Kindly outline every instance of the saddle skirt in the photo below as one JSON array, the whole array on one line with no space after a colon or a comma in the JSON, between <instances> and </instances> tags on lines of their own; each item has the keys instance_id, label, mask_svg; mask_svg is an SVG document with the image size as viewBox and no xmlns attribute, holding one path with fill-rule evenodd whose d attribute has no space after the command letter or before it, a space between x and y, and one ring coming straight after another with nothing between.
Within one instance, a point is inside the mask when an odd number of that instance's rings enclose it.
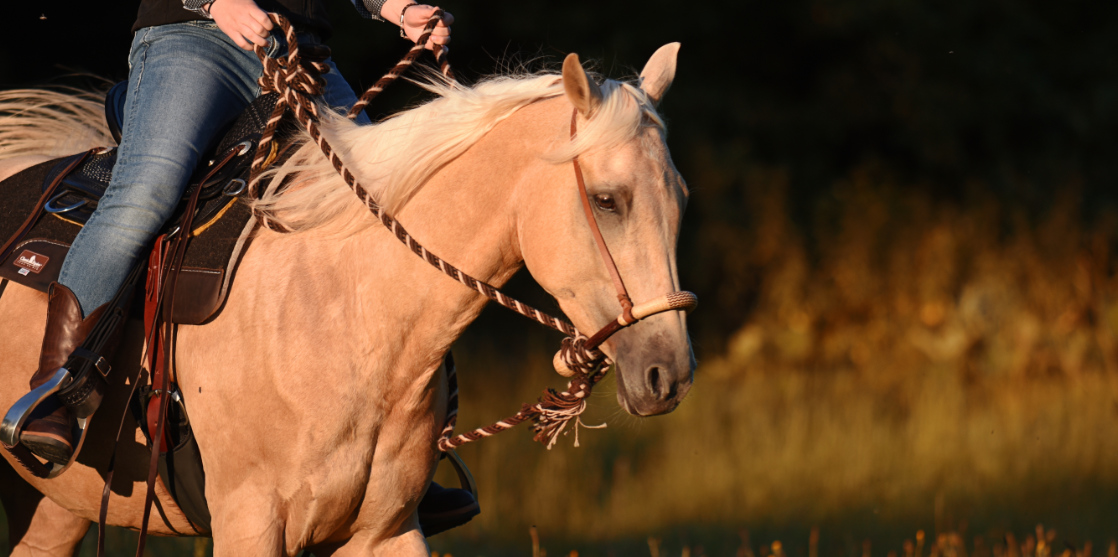
<instances>
[{"instance_id":1,"label":"saddle skirt","mask_svg":"<svg viewBox=\"0 0 1118 557\"><path fill-rule=\"evenodd\" d=\"M244 198L251 162L263 129L275 105L276 95L265 95L253 102L232 125L215 148L203 158L185 191L183 200L161 233L174 231L182 220L187 198L198 188L202 190L176 292L173 322L183 324L202 324L217 316L228 294L237 264L247 248L250 233L256 223ZM77 234L95 209L111 178L116 156L116 148L89 155L68 173L63 174L82 154L49 161L29 168L0 183L0 246L22 231L22 237L0 262L0 277L45 292L58 277L63 262ZM106 108L109 123L115 137L118 133L122 88L116 87L108 94ZM34 210L47 189L59 179L55 192L43 207L43 213L28 231L20 227ZM238 154L205 183L199 183L219 160L233 149Z\"/></svg>"}]
</instances>

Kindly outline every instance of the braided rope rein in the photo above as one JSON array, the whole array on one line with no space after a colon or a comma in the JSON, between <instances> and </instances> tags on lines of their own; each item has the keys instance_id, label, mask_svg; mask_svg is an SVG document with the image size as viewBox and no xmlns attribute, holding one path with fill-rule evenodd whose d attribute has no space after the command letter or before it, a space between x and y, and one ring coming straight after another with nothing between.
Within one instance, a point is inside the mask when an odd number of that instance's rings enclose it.
<instances>
[{"instance_id":1,"label":"braided rope rein","mask_svg":"<svg viewBox=\"0 0 1118 557\"><path fill-rule=\"evenodd\" d=\"M437 10L427 24L423 32L417 41L399 63L383 76L372 86L366 90L347 114L348 118L355 119L376 96L405 73L424 50L426 42L434 28L443 17L443 10ZM450 48L440 45L434 45L433 52L442 74L452 82L457 81L450 67L447 57Z\"/></svg>"},{"instance_id":2,"label":"braided rope rein","mask_svg":"<svg viewBox=\"0 0 1118 557\"><path fill-rule=\"evenodd\" d=\"M263 73L259 81L261 94L278 93L279 99L265 127L251 169L249 195L259 200L262 172L271 161L275 130L286 111L290 109L298 121L360 201L393 235L413 252L446 275L508 309L567 335L558 356L573 373L565 391L546 390L535 405L524 404L519 412L495 423L451 438L457 419L457 411L450 412L438 443L439 450L446 451L511 428L528 420L533 420L534 439L551 447L573 420L576 433L579 426L585 426L579 419L594 385L604 377L612 366L612 361L594 345L587 345L587 339L570 323L541 311L506 295L497 288L463 272L425 248L408 233L401 224L385 212L344 164L322 134L317 125L318 111L314 98L322 94L323 81L317 76L329 69L326 65L315 61L307 62L301 59L294 29L282 15L269 13L271 20L283 30L288 44L288 54L284 60L273 59L262 47L256 46L255 52L263 65ZM435 26L442 20L443 12L439 9L432 16L416 44L394 68L363 94L348 116L352 119L381 91L406 71L422 51ZM261 212L253 210L261 226L281 233L290 231ZM453 79L443 48L436 52L443 74Z\"/></svg>"}]
</instances>

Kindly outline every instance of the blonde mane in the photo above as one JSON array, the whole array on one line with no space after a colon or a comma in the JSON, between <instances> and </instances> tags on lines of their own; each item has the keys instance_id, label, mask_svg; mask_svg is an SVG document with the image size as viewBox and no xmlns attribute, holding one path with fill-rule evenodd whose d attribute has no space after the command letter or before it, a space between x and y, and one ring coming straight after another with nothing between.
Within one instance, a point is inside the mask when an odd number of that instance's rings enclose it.
<instances>
[{"instance_id":1,"label":"blonde mane","mask_svg":"<svg viewBox=\"0 0 1118 557\"><path fill-rule=\"evenodd\" d=\"M361 126L327 111L321 122L324 135L359 181L389 214L397 214L432 175L472 146L499 123L529 103L564 95L560 74L545 74L492 77L470 88L433 78L419 84L437 96L434 100L375 124ZM292 184L279 195L273 189L253 206L295 232L323 228L348 236L376 222L363 213L367 211L316 146L304 132L294 154L284 164L270 171L273 184ZM576 139L540 156L553 163L567 162L579 154L597 148L607 149L638 138L643 128L651 125L663 131L664 123L643 91L632 83L606 79L601 86L604 101L588 123L581 125Z\"/></svg>"},{"instance_id":2,"label":"blonde mane","mask_svg":"<svg viewBox=\"0 0 1118 557\"><path fill-rule=\"evenodd\" d=\"M435 95L436 99L372 125L358 125L327 110L320 111L322 132L353 174L389 214L396 214L437 171L458 157L502 121L530 103L564 95L561 75L552 73L494 76L470 88L433 77L417 83ZM115 145L104 122L103 94L27 89L0 92L0 160L23 155L64 156L93 147ZM272 183L291 185L278 195L273 188L252 206L295 232L322 229L344 235L354 234L376 222L304 131L297 136L294 154L278 167L268 171ZM633 82L605 80L600 85L603 101L590 120L581 124L575 141L563 141L552 151L539 156L558 165L592 149L608 149L636 139L648 125L663 131L664 123L645 93Z\"/></svg>"}]
</instances>

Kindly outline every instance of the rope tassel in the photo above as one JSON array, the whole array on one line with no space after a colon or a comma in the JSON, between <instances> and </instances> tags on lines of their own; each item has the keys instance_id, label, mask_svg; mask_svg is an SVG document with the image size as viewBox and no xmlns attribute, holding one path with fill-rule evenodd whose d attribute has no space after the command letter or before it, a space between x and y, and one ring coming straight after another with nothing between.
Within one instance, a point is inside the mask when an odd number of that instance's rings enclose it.
<instances>
[{"instance_id":1,"label":"rope tassel","mask_svg":"<svg viewBox=\"0 0 1118 557\"><path fill-rule=\"evenodd\" d=\"M587 377L583 376L569 383L566 391L559 393L551 389L546 390L535 408L537 412L532 429L537 433L533 439L538 442L546 444L549 451L557 441L560 434L564 434L566 427L572 423L575 434L574 446L579 447L578 432L579 427L594 429L606 428L605 423L590 427L579 419L588 406L587 400L592 391L593 385ZM606 374L608 367L603 367L594 383Z\"/></svg>"},{"instance_id":2,"label":"rope tassel","mask_svg":"<svg viewBox=\"0 0 1118 557\"><path fill-rule=\"evenodd\" d=\"M586 337L565 337L561 351L578 371L562 393L550 388L545 391L534 405L524 404L518 413L490 425L449 438L455 424L449 423L438 443L440 450L446 451L509 429L527 421L533 421L534 440L552 448L561 434L568 433L567 427L573 423L572 429L575 433L575 446L579 446L578 431L580 427L595 429L605 428L605 424L593 426L583 423L580 417L587 407L587 401L594 386L604 378L614 363L596 349L586 349Z\"/></svg>"}]
</instances>

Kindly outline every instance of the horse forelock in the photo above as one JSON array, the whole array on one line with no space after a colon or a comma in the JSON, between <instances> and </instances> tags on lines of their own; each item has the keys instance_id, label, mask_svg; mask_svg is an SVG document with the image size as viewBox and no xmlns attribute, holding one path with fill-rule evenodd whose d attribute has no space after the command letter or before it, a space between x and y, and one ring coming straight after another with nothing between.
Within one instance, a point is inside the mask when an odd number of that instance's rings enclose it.
<instances>
[{"instance_id":1,"label":"horse forelock","mask_svg":"<svg viewBox=\"0 0 1118 557\"><path fill-rule=\"evenodd\" d=\"M436 95L436 99L374 124L361 126L323 109L322 129L325 136L354 175L389 214L397 214L434 174L467 150L502 121L532 102L563 96L564 92L559 73L493 76L470 88L433 77L418 84ZM305 133L295 154L279 167L270 171L275 181L283 180L292 185L281 194L270 194L254 204L256 209L274 215L274 219L296 232L323 229L345 236L372 226L376 220L363 215L364 207ZM664 122L644 92L629 81L605 80L601 85L604 101L589 120L580 120L577 137L541 157L555 164L565 163L588 150L611 148L641 138L648 127L664 131Z\"/></svg>"}]
</instances>

